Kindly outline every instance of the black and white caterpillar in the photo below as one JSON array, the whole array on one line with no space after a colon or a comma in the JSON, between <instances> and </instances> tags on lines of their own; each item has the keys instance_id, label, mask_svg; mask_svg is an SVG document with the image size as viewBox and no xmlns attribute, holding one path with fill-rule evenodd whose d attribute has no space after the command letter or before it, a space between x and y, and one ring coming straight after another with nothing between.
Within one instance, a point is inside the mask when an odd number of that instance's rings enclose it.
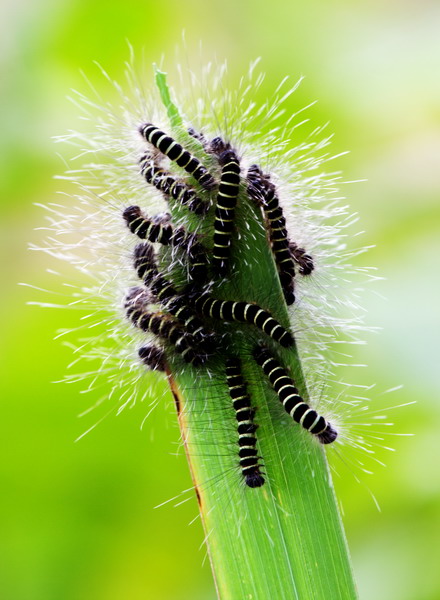
<instances>
[{"instance_id":1,"label":"black and white caterpillar","mask_svg":"<svg viewBox=\"0 0 440 600\"><path fill-rule=\"evenodd\" d=\"M232 149L228 148L220 152L218 159L222 168L215 213L214 228L214 232L213 265L216 272L220 275L225 275L228 269L228 262L232 240L232 233L234 229L234 223L235 209L239 192L240 178L240 163L237 155ZM219 139L217 145L224 143ZM215 139L212 144L215 148Z\"/></svg>"},{"instance_id":2,"label":"black and white caterpillar","mask_svg":"<svg viewBox=\"0 0 440 600\"><path fill-rule=\"evenodd\" d=\"M207 317L223 321L247 323L254 326L276 341L284 347L290 347L293 343L293 336L279 322L272 317L270 313L256 304L239 301L219 300L214 298L208 293L204 293L193 296L192 301L197 312Z\"/></svg>"},{"instance_id":3,"label":"black and white caterpillar","mask_svg":"<svg viewBox=\"0 0 440 600\"><path fill-rule=\"evenodd\" d=\"M145 153L140 160L141 173L147 182L163 193L164 195L172 198L196 214L201 215L205 214L209 207L209 203L201 199L194 190L175 177L169 172L160 167L152 161L150 153Z\"/></svg>"},{"instance_id":4,"label":"black and white caterpillar","mask_svg":"<svg viewBox=\"0 0 440 600\"><path fill-rule=\"evenodd\" d=\"M255 409L252 408L251 403L241 371L240 359L233 357L227 360L226 365L226 376L229 393L232 400L238 426L240 467L247 486L252 488L261 487L264 483L264 478L261 472L258 453L256 445L257 444L256 433L258 426L254 421Z\"/></svg>"},{"instance_id":5,"label":"black and white caterpillar","mask_svg":"<svg viewBox=\"0 0 440 600\"><path fill-rule=\"evenodd\" d=\"M214 179L205 167L201 164L199 160L181 146L178 142L151 123L146 123L139 126L139 131L143 138L180 167L182 168L199 182L201 186L207 190L212 190L216 184Z\"/></svg>"},{"instance_id":6,"label":"black and white caterpillar","mask_svg":"<svg viewBox=\"0 0 440 600\"><path fill-rule=\"evenodd\" d=\"M257 363L259 364L277 395L285 410L289 414L293 420L316 437L323 444L328 444L333 442L337 437L337 432L329 422L306 403L300 395L293 381L289 376L287 372L273 356L268 349L261 347L257 347L254 352L254 357Z\"/></svg>"}]
</instances>

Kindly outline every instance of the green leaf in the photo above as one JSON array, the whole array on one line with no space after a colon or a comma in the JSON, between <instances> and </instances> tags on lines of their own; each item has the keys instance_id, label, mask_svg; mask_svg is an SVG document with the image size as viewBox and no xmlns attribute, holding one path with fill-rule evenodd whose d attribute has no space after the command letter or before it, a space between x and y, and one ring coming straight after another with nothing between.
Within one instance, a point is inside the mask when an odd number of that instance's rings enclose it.
<instances>
[{"instance_id":1,"label":"green leaf","mask_svg":"<svg viewBox=\"0 0 440 600\"><path fill-rule=\"evenodd\" d=\"M166 79L167 75L166 73L161 71L157 66L158 65L153 65L155 73L155 80L161 96L162 101L167 111L172 127L182 127L183 125L181 116L176 106L172 101Z\"/></svg>"},{"instance_id":2,"label":"green leaf","mask_svg":"<svg viewBox=\"0 0 440 600\"><path fill-rule=\"evenodd\" d=\"M170 358L170 383L176 402L181 430L198 499L209 554L219 596L223 600L292 600L351 600L357 597L345 538L338 510L324 448L286 414L258 366L252 359L252 350L261 339L288 365L303 397L308 397L297 348L283 349L251 325L215 323L221 341L216 356L204 367L196 369L183 363L179 356ZM291 325L260 211L249 200L243 185L237 206L235 224L237 232L232 247L233 276L215 284L212 291L214 297L256 302L266 309L288 329ZM231 355L239 355L256 415L258 446L264 468L266 484L254 490L245 486L239 467L237 425L225 378L225 359ZM157 71L156 77L172 126L183 126L176 106L171 100L164 74ZM212 210L203 223L206 246L212 244ZM181 215L181 209L170 207L174 216Z\"/></svg>"},{"instance_id":3,"label":"green leaf","mask_svg":"<svg viewBox=\"0 0 440 600\"><path fill-rule=\"evenodd\" d=\"M167 114L170 121L171 127L177 135L181 144L187 144L193 152L195 150L199 158L204 158L208 164L212 164L212 159L204 151L202 144L188 133L184 126L182 117L176 105L172 100L167 82L167 74L154 65L155 77L155 81L163 103L167 111Z\"/></svg>"}]
</instances>

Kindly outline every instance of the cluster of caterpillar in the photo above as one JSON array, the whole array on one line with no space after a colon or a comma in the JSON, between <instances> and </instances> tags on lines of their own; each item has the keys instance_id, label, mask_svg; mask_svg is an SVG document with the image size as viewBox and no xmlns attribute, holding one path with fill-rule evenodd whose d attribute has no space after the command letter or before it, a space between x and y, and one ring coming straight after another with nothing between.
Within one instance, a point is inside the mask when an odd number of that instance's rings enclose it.
<instances>
[{"instance_id":1,"label":"cluster of caterpillar","mask_svg":"<svg viewBox=\"0 0 440 600\"><path fill-rule=\"evenodd\" d=\"M140 134L149 147L139 159L140 173L148 184L160 191L168 202L176 202L202 219L213 213L211 252L205 245L207 236L190 232L182 225L174 226L169 213L149 217L138 205L124 208L123 217L130 232L141 240L134 249L133 266L142 284L127 290L124 302L126 316L136 327L155 336L156 343L142 346L137 353L146 367L167 372L167 358L171 353L196 368L202 367L215 357L222 346L217 324L227 322L245 323L286 349L294 344L293 336L267 310L253 302L218 299L211 292L212 284L220 282L225 275L233 278L230 255L235 233L235 210L242 189L262 210L268 238L287 305L294 302L294 279L296 267L304 277L314 269L313 258L288 238L285 220L274 183L257 165L251 165L244 179L237 151L219 137L209 142L190 129L189 134L202 141L216 166L214 174L178 142L150 122L139 126ZM238 426L239 463L245 483L251 488L261 487L265 482L257 449L255 414L242 372L240 359L223 346L225 383L230 395ZM301 398L294 382L275 354L265 344L261 335L251 354L289 416L324 444L333 443L338 433L329 422ZM187 266L187 280L182 285L173 281L173 263L165 273L152 244L172 247ZM175 163L194 179L194 187L165 169L162 163L165 159Z\"/></svg>"}]
</instances>

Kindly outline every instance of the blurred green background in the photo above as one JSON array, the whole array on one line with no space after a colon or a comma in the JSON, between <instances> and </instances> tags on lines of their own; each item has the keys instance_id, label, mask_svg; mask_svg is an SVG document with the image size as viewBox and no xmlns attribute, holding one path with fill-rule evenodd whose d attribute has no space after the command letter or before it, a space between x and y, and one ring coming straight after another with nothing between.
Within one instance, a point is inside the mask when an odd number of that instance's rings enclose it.
<instances>
[{"instance_id":1,"label":"blurred green background","mask_svg":"<svg viewBox=\"0 0 440 600\"><path fill-rule=\"evenodd\" d=\"M398 430L415 432L415 437L390 440L397 453L383 452L387 465L367 480L383 510L378 512L365 489L342 467L336 482L344 510L344 519L361 598L379 600L438 600L440 596L440 471L438 464L440 405L438 394L439 287L440 223L440 6L438 1L290 1L156 2L128 0L122 3L79 0L2 0L0 35L1 136L0 142L2 281L1 408L0 597L6 600L214 599L214 592L200 524L194 499L178 507L153 508L191 485L184 455L176 453L179 436L171 400L162 403L141 431L145 404L106 419L76 445L73 440L96 421L96 414L78 420L77 415L94 403L96 396L79 394L81 386L50 383L63 377L71 352L53 340L55 330L76 325L76 313L25 306L34 293L16 285L19 280L50 287L44 255L27 251L28 241L38 243L44 213L32 203L53 201L62 184L52 179L65 168L51 139L77 125L78 110L65 99L71 88L85 89L81 69L99 90L103 80L92 62L96 60L122 82L128 39L147 64L166 56L170 62L185 29L189 62L201 39L207 57L229 58L231 72L240 74L257 55L267 75L261 99L288 73L294 82L301 74L307 77L289 103L293 111L318 98L319 102L308 113L315 126L330 121L334 153L351 150L339 163L346 180L369 179L343 189L367 233L361 241L376 246L357 264L377 266L383 280L365 298L368 322L384 329L355 351L353 362L370 364L356 375L363 384L377 383L378 392L402 383L404 388L385 401L396 404L417 400L419 404L393 413Z\"/></svg>"}]
</instances>

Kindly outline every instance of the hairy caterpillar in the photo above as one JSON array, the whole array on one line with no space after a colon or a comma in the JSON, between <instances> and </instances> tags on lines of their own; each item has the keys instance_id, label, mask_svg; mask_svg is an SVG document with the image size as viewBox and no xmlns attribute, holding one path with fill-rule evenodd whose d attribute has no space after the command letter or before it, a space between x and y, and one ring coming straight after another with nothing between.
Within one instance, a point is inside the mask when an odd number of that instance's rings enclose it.
<instances>
[{"instance_id":1,"label":"hairy caterpillar","mask_svg":"<svg viewBox=\"0 0 440 600\"><path fill-rule=\"evenodd\" d=\"M298 391L293 381L288 375L286 371L276 360L266 348L262 347L257 347L254 352L255 359L262 369L274 390L277 394L285 410L292 418L296 422L316 437L323 444L328 444L334 442L337 437L337 432L333 427L324 417L320 415L303 400Z\"/></svg>"},{"instance_id":2,"label":"hairy caterpillar","mask_svg":"<svg viewBox=\"0 0 440 600\"><path fill-rule=\"evenodd\" d=\"M193 156L171 137L166 134L151 123L145 123L139 127L139 132L144 138L156 148L197 180L205 189L210 190L215 187L215 180L205 167L201 164L199 160Z\"/></svg>"},{"instance_id":3,"label":"hairy caterpillar","mask_svg":"<svg viewBox=\"0 0 440 600\"><path fill-rule=\"evenodd\" d=\"M168 172L158 166L152 161L149 153L145 153L140 160L141 174L145 177L146 181L151 184L167 196L169 196L196 214L201 215L206 213L210 205L197 196L196 192L174 177Z\"/></svg>"},{"instance_id":4,"label":"hairy caterpillar","mask_svg":"<svg viewBox=\"0 0 440 600\"><path fill-rule=\"evenodd\" d=\"M249 192L251 197L258 200L262 207L266 218L272 248L279 273L280 281L286 301L288 305L292 304L295 300L294 289L294 284L295 270L293 257L290 248L290 243L286 227L286 222L279 201L275 186L267 175L264 175L258 165L251 165L248 170L247 176L249 183Z\"/></svg>"},{"instance_id":5,"label":"hairy caterpillar","mask_svg":"<svg viewBox=\"0 0 440 600\"><path fill-rule=\"evenodd\" d=\"M285 347L291 346L293 342L292 335L277 321L272 317L270 313L256 304L238 301L224 301L213 298L209 293L194 295L193 301L195 310L208 317L226 321L236 321L253 325L262 331L267 335Z\"/></svg>"},{"instance_id":6,"label":"hairy caterpillar","mask_svg":"<svg viewBox=\"0 0 440 600\"><path fill-rule=\"evenodd\" d=\"M226 363L226 375L228 388L236 415L236 419L238 423L240 467L247 486L252 488L261 487L264 483L264 478L261 473L260 468L259 459L256 447L257 440L255 436L258 426L254 422L254 415L255 411L252 407L241 372L240 365L240 360L236 358L229 358Z\"/></svg>"},{"instance_id":7,"label":"hairy caterpillar","mask_svg":"<svg viewBox=\"0 0 440 600\"><path fill-rule=\"evenodd\" d=\"M223 275L227 272L231 241L231 237L234 227L234 221L235 207L239 191L240 175L240 164L236 154L233 150L227 149L219 155L219 162L222 167L221 177L220 181L215 213L214 232L213 267L219 275Z\"/></svg>"}]
</instances>

